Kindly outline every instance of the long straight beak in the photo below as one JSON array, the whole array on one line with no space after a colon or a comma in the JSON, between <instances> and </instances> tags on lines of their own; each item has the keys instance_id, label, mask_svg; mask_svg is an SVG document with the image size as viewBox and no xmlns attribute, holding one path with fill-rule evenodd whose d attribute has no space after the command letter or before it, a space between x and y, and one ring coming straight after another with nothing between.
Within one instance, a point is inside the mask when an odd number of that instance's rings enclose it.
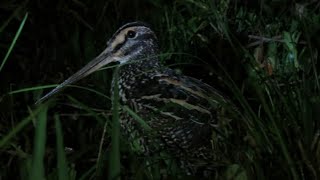
<instances>
[{"instance_id":1,"label":"long straight beak","mask_svg":"<svg viewBox=\"0 0 320 180\"><path fill-rule=\"evenodd\" d=\"M39 104L55 94L59 92L66 86L76 82L77 81L81 79L98 70L104 66L112 62L115 62L116 57L115 59L111 54L111 50L110 52L109 48L106 48L101 54L91 61L84 67L67 79L62 83L55 88L44 96L38 100L37 100L35 104Z\"/></svg>"}]
</instances>

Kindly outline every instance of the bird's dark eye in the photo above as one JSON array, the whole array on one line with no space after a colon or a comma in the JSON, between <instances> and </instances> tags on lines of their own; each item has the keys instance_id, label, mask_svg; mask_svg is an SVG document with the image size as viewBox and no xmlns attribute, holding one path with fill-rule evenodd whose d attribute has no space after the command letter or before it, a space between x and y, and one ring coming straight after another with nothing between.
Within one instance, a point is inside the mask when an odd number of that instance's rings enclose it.
<instances>
[{"instance_id":1,"label":"bird's dark eye","mask_svg":"<svg viewBox=\"0 0 320 180\"><path fill-rule=\"evenodd\" d=\"M130 29L127 33L127 37L130 38L135 38L136 36L136 32L131 30Z\"/></svg>"}]
</instances>

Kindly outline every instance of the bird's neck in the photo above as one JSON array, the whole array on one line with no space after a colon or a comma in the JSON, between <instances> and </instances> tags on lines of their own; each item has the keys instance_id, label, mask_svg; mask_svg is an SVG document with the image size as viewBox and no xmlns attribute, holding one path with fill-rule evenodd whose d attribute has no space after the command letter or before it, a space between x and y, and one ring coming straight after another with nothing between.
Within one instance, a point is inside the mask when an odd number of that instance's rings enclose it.
<instances>
[{"instance_id":1,"label":"bird's neck","mask_svg":"<svg viewBox=\"0 0 320 180\"><path fill-rule=\"evenodd\" d=\"M161 66L158 56L155 54L149 54L147 55L142 55L134 57L135 58L128 61L128 62L122 65L121 64L120 73L125 73L129 72L136 73L141 73L153 71L160 68Z\"/></svg>"},{"instance_id":2,"label":"bird's neck","mask_svg":"<svg viewBox=\"0 0 320 180\"><path fill-rule=\"evenodd\" d=\"M161 68L158 57L154 56L147 56L142 59L136 60L132 60L132 63L128 63L121 65L119 72L119 92L121 100L121 102L125 102L129 99L134 98L136 94L140 94L137 92L141 91L141 82L147 82L149 78Z\"/></svg>"}]
</instances>

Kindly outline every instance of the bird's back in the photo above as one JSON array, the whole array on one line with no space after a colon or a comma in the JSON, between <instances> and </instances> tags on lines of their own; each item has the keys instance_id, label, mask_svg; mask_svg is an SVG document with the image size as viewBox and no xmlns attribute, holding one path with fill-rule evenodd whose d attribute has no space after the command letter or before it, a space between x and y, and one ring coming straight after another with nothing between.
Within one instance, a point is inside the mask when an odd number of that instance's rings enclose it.
<instances>
[{"instance_id":1,"label":"bird's back","mask_svg":"<svg viewBox=\"0 0 320 180\"><path fill-rule=\"evenodd\" d=\"M131 115L124 113L122 120L122 125L126 135L132 138L130 141L140 145L143 153L149 155L155 152L163 151L168 152L171 156L183 159L194 166L207 166L207 164L215 164L219 167L219 163L227 161L227 148L223 142L229 135L229 123L236 111L232 104L214 88L196 79L190 77L177 74L173 70L166 68L159 68L161 69L138 73L133 76L128 75L124 71L120 76L121 82L123 86L120 85L120 90L123 103L129 106L152 130L147 130Z\"/></svg>"}]
</instances>

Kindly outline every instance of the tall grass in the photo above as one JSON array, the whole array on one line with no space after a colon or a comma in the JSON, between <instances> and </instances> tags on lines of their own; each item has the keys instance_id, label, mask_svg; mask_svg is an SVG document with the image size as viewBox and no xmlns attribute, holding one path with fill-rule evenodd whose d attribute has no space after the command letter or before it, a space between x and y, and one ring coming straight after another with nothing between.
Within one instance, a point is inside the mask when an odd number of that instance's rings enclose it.
<instances>
[{"instance_id":1,"label":"tall grass","mask_svg":"<svg viewBox=\"0 0 320 180\"><path fill-rule=\"evenodd\" d=\"M19 36L20 36L21 33L25 23L28 17L28 13L26 13L16 33L9 47L9 48L6 53L5 57L4 57L0 66L0 73L1 71L9 57L9 56L11 53L17 41ZM5 23L1 28L0 30L0 34L2 32L5 27ZM8 22L12 19L10 18L9 17Z\"/></svg>"},{"instance_id":2,"label":"tall grass","mask_svg":"<svg viewBox=\"0 0 320 180\"><path fill-rule=\"evenodd\" d=\"M4 5L0 33L2 58L0 69L0 153L0 179L24 178L35 179L96 179L143 178L156 179L160 177L159 169L164 166L171 167L162 171L179 171L170 165L167 155L163 154L156 157L141 157L131 150L127 139L120 136L119 117L119 109L121 108L141 124L141 128L150 129L143 119L126 106L120 108L117 85L112 97L108 98L112 78L117 76L117 68L109 68L95 74L80 82L78 86L71 86L47 104L32 106L42 91L55 86L46 84L57 84L78 69L102 50L108 37L123 23L134 20L142 20L148 22L156 32L163 55L161 59L165 64L179 72L198 78L224 92L237 106L241 115L236 121L239 135L230 146L239 148L239 152L223 173L216 175L221 179L319 179L320 173L319 117L320 89L318 60L320 40L318 34L320 29L319 2L313 1L256 1L248 3L244 1L204 1L186 0L165 2L160 0L136 1L132 4L122 1L96 1L92 3L88 1L57 2L26 2L23 7L15 1Z\"/></svg>"},{"instance_id":3,"label":"tall grass","mask_svg":"<svg viewBox=\"0 0 320 180\"><path fill-rule=\"evenodd\" d=\"M63 134L60 120L58 115L57 114L54 116L55 120L56 135L57 153L57 160L58 178L60 180L69 180L70 178L68 172L68 167L67 163L66 154L64 148L63 138Z\"/></svg>"},{"instance_id":4,"label":"tall grass","mask_svg":"<svg viewBox=\"0 0 320 180\"><path fill-rule=\"evenodd\" d=\"M34 148L32 156L32 167L29 179L32 180L40 180L45 178L44 160L45 152L46 139L47 129L47 113L48 107L49 106L45 105L44 109L38 114L36 122L35 136L34 141Z\"/></svg>"},{"instance_id":5,"label":"tall grass","mask_svg":"<svg viewBox=\"0 0 320 180\"><path fill-rule=\"evenodd\" d=\"M119 67L117 67L114 72L113 77L114 75L114 79L112 104L113 111L112 109L112 119L111 144L111 148L109 166L109 179L120 179L120 118L119 114L120 108L119 87L118 83L119 75Z\"/></svg>"}]
</instances>

